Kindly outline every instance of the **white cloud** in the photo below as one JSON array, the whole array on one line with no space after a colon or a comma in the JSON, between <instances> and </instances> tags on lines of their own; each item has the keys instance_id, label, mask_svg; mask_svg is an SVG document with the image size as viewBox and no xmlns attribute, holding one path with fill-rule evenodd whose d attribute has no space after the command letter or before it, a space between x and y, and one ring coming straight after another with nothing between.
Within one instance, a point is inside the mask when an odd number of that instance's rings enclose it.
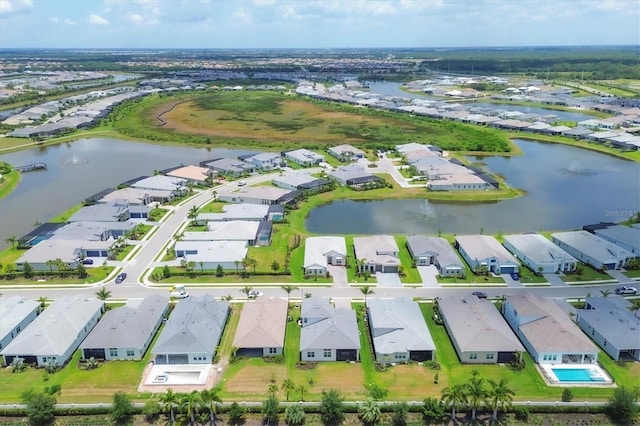
<instances>
[{"instance_id":1,"label":"white cloud","mask_svg":"<svg viewBox=\"0 0 640 426\"><path fill-rule=\"evenodd\" d=\"M72 20L72 19L67 18L63 21L66 25L73 26L77 25L77 21Z\"/></svg>"},{"instance_id":2,"label":"white cloud","mask_svg":"<svg viewBox=\"0 0 640 426\"><path fill-rule=\"evenodd\" d=\"M253 16L244 9L239 9L234 12L231 16L230 21L231 25L236 26L248 26L253 24Z\"/></svg>"},{"instance_id":3,"label":"white cloud","mask_svg":"<svg viewBox=\"0 0 640 426\"><path fill-rule=\"evenodd\" d=\"M50 20L50 22L55 23L59 23L60 21L60 19L56 17L52 17L48 20Z\"/></svg>"},{"instance_id":4,"label":"white cloud","mask_svg":"<svg viewBox=\"0 0 640 426\"><path fill-rule=\"evenodd\" d=\"M109 21L106 19L100 16L95 14L91 14L88 20L90 24L95 25L109 25Z\"/></svg>"},{"instance_id":5,"label":"white cloud","mask_svg":"<svg viewBox=\"0 0 640 426\"><path fill-rule=\"evenodd\" d=\"M154 25L159 24L159 21L155 14L148 15L144 15L136 13L130 13L125 17L129 22L135 25Z\"/></svg>"},{"instance_id":6,"label":"white cloud","mask_svg":"<svg viewBox=\"0 0 640 426\"><path fill-rule=\"evenodd\" d=\"M267 6L271 6L277 3L277 1L275 0L253 0L252 2L254 6L261 7Z\"/></svg>"},{"instance_id":7,"label":"white cloud","mask_svg":"<svg viewBox=\"0 0 640 426\"><path fill-rule=\"evenodd\" d=\"M32 0L0 0L0 15L8 15L27 11L33 8Z\"/></svg>"}]
</instances>

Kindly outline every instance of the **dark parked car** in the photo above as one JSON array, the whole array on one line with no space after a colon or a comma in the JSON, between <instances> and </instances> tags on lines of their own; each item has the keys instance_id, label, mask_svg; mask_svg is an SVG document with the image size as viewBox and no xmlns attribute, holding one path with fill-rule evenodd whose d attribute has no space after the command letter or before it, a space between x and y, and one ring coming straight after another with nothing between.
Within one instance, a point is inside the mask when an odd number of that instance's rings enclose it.
<instances>
[{"instance_id":1,"label":"dark parked car","mask_svg":"<svg viewBox=\"0 0 640 426\"><path fill-rule=\"evenodd\" d=\"M83 265L93 265L94 263L93 259L84 259L82 262Z\"/></svg>"},{"instance_id":2,"label":"dark parked car","mask_svg":"<svg viewBox=\"0 0 640 426\"><path fill-rule=\"evenodd\" d=\"M471 294L481 299L487 299L487 294L483 292L479 291L475 291Z\"/></svg>"},{"instance_id":3,"label":"dark parked car","mask_svg":"<svg viewBox=\"0 0 640 426\"><path fill-rule=\"evenodd\" d=\"M116 277L115 282L116 284L120 284L121 283L126 279L127 275L126 273L121 273Z\"/></svg>"},{"instance_id":4,"label":"dark parked car","mask_svg":"<svg viewBox=\"0 0 640 426\"><path fill-rule=\"evenodd\" d=\"M516 281L520 279L519 273L511 273L511 278Z\"/></svg>"}]
</instances>

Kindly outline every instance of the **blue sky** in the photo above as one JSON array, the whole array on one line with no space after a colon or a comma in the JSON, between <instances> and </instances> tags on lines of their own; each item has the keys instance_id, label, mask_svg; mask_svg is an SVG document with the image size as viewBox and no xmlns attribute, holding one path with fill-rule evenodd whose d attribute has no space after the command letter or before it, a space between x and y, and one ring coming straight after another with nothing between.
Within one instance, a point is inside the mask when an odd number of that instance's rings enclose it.
<instances>
[{"instance_id":1,"label":"blue sky","mask_svg":"<svg viewBox=\"0 0 640 426\"><path fill-rule=\"evenodd\" d=\"M634 0L280 0L0 0L0 48L20 47L53 48L266 48L451 47L640 44L640 1Z\"/></svg>"}]
</instances>

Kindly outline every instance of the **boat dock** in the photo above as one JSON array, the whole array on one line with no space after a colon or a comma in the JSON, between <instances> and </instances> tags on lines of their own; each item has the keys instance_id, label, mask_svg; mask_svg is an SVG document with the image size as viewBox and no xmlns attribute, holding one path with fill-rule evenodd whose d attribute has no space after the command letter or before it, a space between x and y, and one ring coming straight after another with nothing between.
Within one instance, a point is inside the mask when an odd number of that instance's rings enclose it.
<instances>
[{"instance_id":1,"label":"boat dock","mask_svg":"<svg viewBox=\"0 0 640 426\"><path fill-rule=\"evenodd\" d=\"M33 164L22 166L15 167L15 171L16 170L20 172L25 172L39 170L46 170L48 166L44 163L36 163L34 164Z\"/></svg>"}]
</instances>

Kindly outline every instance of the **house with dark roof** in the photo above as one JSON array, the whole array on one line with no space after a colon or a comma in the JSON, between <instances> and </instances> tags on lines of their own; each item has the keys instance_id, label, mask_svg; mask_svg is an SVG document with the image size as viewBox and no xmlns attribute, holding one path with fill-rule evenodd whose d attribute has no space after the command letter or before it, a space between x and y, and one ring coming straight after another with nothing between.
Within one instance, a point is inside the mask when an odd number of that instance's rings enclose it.
<instances>
[{"instance_id":1,"label":"house with dark roof","mask_svg":"<svg viewBox=\"0 0 640 426\"><path fill-rule=\"evenodd\" d=\"M169 307L169 297L165 295L155 294L141 300L129 299L125 305L108 311L80 346L82 358L87 359L92 357L99 360L138 360L143 358L155 335L160 327Z\"/></svg>"},{"instance_id":2,"label":"house with dark roof","mask_svg":"<svg viewBox=\"0 0 640 426\"><path fill-rule=\"evenodd\" d=\"M401 298L393 299L369 299L367 305L367 316L374 348L375 357L378 362L385 363L405 363L409 361L425 361L433 359L436 348L432 337L428 329L418 303L412 300Z\"/></svg>"},{"instance_id":3,"label":"house with dark roof","mask_svg":"<svg viewBox=\"0 0 640 426\"><path fill-rule=\"evenodd\" d=\"M286 300L278 298L259 297L243 305L232 346L237 349L236 356L263 357L282 355L283 353L288 312L288 304Z\"/></svg>"},{"instance_id":4,"label":"house with dark roof","mask_svg":"<svg viewBox=\"0 0 640 426\"><path fill-rule=\"evenodd\" d=\"M514 295L507 296L503 306L503 314L507 322L523 344L536 363L541 364L585 364L596 363L599 350L562 309L551 299L537 297L532 292L524 292Z\"/></svg>"},{"instance_id":5,"label":"house with dark roof","mask_svg":"<svg viewBox=\"0 0 640 426\"><path fill-rule=\"evenodd\" d=\"M66 364L81 343L98 322L103 312L104 302L100 300L80 295L62 297L54 301L0 352L6 364L11 364L15 358L21 358L26 363L44 367L51 362L60 367Z\"/></svg>"},{"instance_id":6,"label":"house with dark roof","mask_svg":"<svg viewBox=\"0 0 640 426\"><path fill-rule=\"evenodd\" d=\"M41 303L18 296L5 296L0 298L0 351L3 349L37 317Z\"/></svg>"},{"instance_id":7,"label":"house with dark roof","mask_svg":"<svg viewBox=\"0 0 640 426\"><path fill-rule=\"evenodd\" d=\"M328 299L306 298L302 302L302 325L300 339L300 360L305 361L358 361L360 352L360 340L355 311L347 308L334 308Z\"/></svg>"},{"instance_id":8,"label":"house with dark roof","mask_svg":"<svg viewBox=\"0 0 640 426\"><path fill-rule=\"evenodd\" d=\"M412 235L407 237L407 247L412 257L415 266L421 266L436 265L441 276L462 276L465 272L465 267L453 248L446 239L439 237L432 237L417 235Z\"/></svg>"},{"instance_id":9,"label":"house with dark roof","mask_svg":"<svg viewBox=\"0 0 640 426\"><path fill-rule=\"evenodd\" d=\"M613 360L617 361L627 356L640 362L640 319L629 310L631 303L621 296L616 295L607 297L586 297L585 302L585 308L577 310L577 323L583 331L605 351Z\"/></svg>"},{"instance_id":10,"label":"house with dark roof","mask_svg":"<svg viewBox=\"0 0 640 426\"><path fill-rule=\"evenodd\" d=\"M438 300L438 308L440 312L446 329L461 362L466 363L490 364L510 362L514 358L514 354L525 350L520 342L492 302L486 299L480 299L476 296L456 297L449 296Z\"/></svg>"},{"instance_id":11,"label":"house with dark roof","mask_svg":"<svg viewBox=\"0 0 640 426\"><path fill-rule=\"evenodd\" d=\"M156 342L152 350L152 358L156 364L211 364L228 318L229 306L228 301L216 301L213 295L206 294L201 296L192 296L178 302Z\"/></svg>"}]
</instances>

